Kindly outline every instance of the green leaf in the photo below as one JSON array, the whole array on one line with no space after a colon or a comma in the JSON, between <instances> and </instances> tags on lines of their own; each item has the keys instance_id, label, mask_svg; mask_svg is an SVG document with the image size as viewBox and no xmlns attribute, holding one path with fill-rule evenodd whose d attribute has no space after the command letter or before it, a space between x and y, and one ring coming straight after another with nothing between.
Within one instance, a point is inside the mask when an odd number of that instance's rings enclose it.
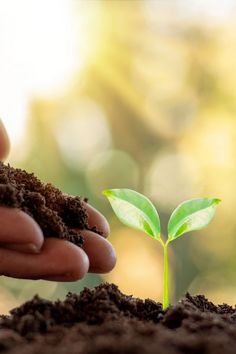
<instances>
[{"instance_id":1,"label":"green leaf","mask_svg":"<svg viewBox=\"0 0 236 354\"><path fill-rule=\"evenodd\" d=\"M160 240L160 221L159 216L154 206L148 198L137 192L129 189L111 189L103 191L103 193L108 199L116 215L122 223L130 227L143 231L153 238Z\"/></svg>"},{"instance_id":2,"label":"green leaf","mask_svg":"<svg viewBox=\"0 0 236 354\"><path fill-rule=\"evenodd\" d=\"M200 198L186 201L182 203L175 209L170 218L168 225L168 240L171 241L190 231L202 229L208 225L214 216L216 207L219 203L221 199L211 198Z\"/></svg>"}]
</instances>

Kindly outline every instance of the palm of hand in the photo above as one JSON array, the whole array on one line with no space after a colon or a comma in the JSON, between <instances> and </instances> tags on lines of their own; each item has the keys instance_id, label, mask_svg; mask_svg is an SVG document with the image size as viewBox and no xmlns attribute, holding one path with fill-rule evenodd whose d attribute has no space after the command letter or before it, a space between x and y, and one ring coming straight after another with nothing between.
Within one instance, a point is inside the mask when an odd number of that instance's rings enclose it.
<instances>
[{"instance_id":1,"label":"palm of hand","mask_svg":"<svg viewBox=\"0 0 236 354\"><path fill-rule=\"evenodd\" d=\"M108 272L114 267L116 259L114 250L111 245L106 239L109 233L109 226L105 218L95 209L89 205L85 204L89 217L89 226L94 226L103 232L104 238L92 231L84 230L80 230L83 236L85 241L83 250L68 241L52 238L44 239L41 229L35 221L29 216L20 210L11 208L0 207L0 275L4 275L18 278L33 279L43 279L59 281L74 281L82 278L88 272L104 273ZM6 157L9 150L9 140L3 124L0 121L0 161Z\"/></svg>"}]
</instances>

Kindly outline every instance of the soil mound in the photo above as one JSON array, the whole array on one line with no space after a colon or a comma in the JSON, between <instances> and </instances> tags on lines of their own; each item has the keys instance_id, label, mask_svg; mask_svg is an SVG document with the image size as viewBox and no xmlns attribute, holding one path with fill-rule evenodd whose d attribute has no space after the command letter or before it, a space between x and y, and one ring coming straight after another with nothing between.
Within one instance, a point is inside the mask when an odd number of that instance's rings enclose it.
<instances>
[{"instance_id":1,"label":"soil mound","mask_svg":"<svg viewBox=\"0 0 236 354\"><path fill-rule=\"evenodd\" d=\"M184 353L199 354L236 354L236 309L226 304L217 306L207 300L203 295L195 296L188 294L176 305L170 307L167 311L163 312L160 304L148 299L142 300L122 294L114 284L104 284L92 289L84 289L80 295L69 293L64 301L49 302L36 296L30 301L17 308L12 310L10 316L2 316L0 323L0 352L11 354L23 353L28 354L122 354L154 354L158 353L169 354L180 354Z\"/></svg>"},{"instance_id":2,"label":"soil mound","mask_svg":"<svg viewBox=\"0 0 236 354\"><path fill-rule=\"evenodd\" d=\"M65 195L58 189L51 184L44 184L32 173L30 174L23 170L13 168L0 162L0 206L6 206L19 208L35 219L41 228L45 237L56 237L68 240L80 246L83 244L83 238L76 229L89 229L88 222L88 217L80 197L74 197Z\"/></svg>"}]
</instances>

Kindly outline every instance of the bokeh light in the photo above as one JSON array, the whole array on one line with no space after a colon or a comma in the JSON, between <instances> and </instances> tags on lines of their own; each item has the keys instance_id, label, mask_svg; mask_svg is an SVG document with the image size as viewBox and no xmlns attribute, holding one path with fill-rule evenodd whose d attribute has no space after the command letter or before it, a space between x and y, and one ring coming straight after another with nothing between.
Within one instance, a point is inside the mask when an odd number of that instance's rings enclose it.
<instances>
[{"instance_id":1,"label":"bokeh light","mask_svg":"<svg viewBox=\"0 0 236 354\"><path fill-rule=\"evenodd\" d=\"M112 237L113 243L117 250L118 260L116 267L112 272L104 277L107 281L116 283L124 293L133 295L137 297L155 299L160 301L162 290L162 257L161 248L159 244L144 235L140 232L128 229L127 227L122 229L118 229Z\"/></svg>"},{"instance_id":2,"label":"bokeh light","mask_svg":"<svg viewBox=\"0 0 236 354\"><path fill-rule=\"evenodd\" d=\"M199 170L193 158L189 155L176 152L160 151L153 161L147 174L146 187L147 194L155 201L157 205L165 210L170 211L182 201L200 194L199 180Z\"/></svg>"},{"instance_id":3,"label":"bokeh light","mask_svg":"<svg viewBox=\"0 0 236 354\"><path fill-rule=\"evenodd\" d=\"M62 113L62 118L58 121L56 129L56 137L61 153L66 164L75 169L81 169L86 167L97 154L101 153L107 149L111 143L111 138L105 115L99 106L94 102L85 99L76 103L76 107L72 106L68 111Z\"/></svg>"}]
</instances>

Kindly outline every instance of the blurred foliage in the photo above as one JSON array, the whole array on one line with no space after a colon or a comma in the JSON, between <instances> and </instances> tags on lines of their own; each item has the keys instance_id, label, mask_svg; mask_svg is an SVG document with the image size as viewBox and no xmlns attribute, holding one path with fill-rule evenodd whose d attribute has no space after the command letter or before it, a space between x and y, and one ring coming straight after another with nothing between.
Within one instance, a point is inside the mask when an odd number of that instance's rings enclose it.
<instances>
[{"instance_id":1,"label":"blurred foliage","mask_svg":"<svg viewBox=\"0 0 236 354\"><path fill-rule=\"evenodd\" d=\"M171 253L172 273L172 301L176 301L188 290L194 293L204 293L214 301L236 302L236 297L231 288L236 285L235 229L236 223L234 212L236 201L235 187L236 171L235 157L236 151L235 127L236 99L236 72L234 67L236 56L236 45L235 24L227 21L212 22L210 17L203 21L198 17L192 20L175 9L171 1L165 6L157 1L95 1L83 2L86 11L96 11L97 21L94 27L96 42L87 43L91 48L84 67L75 75L72 84L58 97L33 99L28 119L25 146L19 157L12 155L12 163L33 172L45 181L50 181L67 193L88 196L90 202L105 214L111 224L111 240L117 249L118 261L117 268L103 279L117 283L125 292L144 297L161 298L162 284L162 257L159 247L149 239L134 231L129 231L116 221L108 204L100 194L104 188L126 187L138 190L153 200L163 221L167 219L174 207L183 200L201 196L218 197L223 201L212 224L208 229L174 244L175 256ZM47 285L41 294L53 298L64 296L67 290L78 291L84 286L93 286L102 280L98 275L88 275L84 281L70 284ZM4 279L4 286L21 299L38 290L37 282L12 281ZM75 13L75 20L80 18L79 7ZM93 24L89 22L88 27L93 29Z\"/></svg>"}]
</instances>

